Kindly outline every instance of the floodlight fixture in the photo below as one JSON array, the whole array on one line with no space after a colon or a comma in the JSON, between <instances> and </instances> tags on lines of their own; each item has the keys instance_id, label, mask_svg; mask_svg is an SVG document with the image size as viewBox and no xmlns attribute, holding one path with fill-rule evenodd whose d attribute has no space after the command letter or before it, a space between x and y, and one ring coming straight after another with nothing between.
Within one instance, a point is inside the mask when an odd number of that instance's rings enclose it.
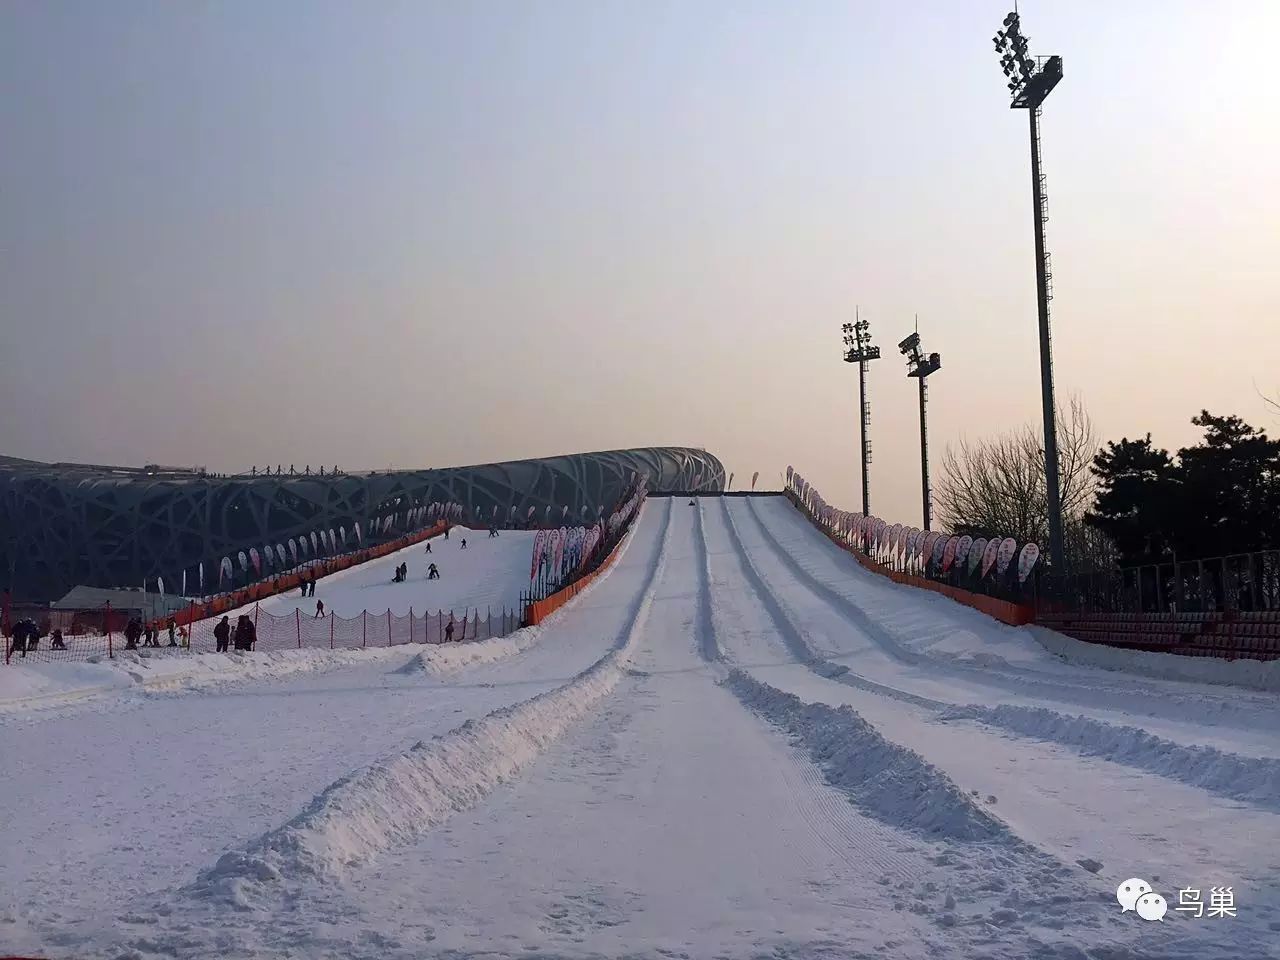
<instances>
[{"instance_id":1,"label":"floodlight fixture","mask_svg":"<svg viewBox=\"0 0 1280 960\"><path fill-rule=\"evenodd\" d=\"M870 419L870 406L867 394L867 363L881 357L880 348L872 343L869 331L869 322L860 319L860 310L855 306L855 324L844 323L841 329L845 331L844 342L848 347L843 356L845 362L858 364L859 374L861 467L862 471L862 508L864 516L870 516L869 483L869 466L871 459L871 446L868 434ZM850 329L854 330L852 337L848 333Z\"/></svg>"},{"instance_id":2,"label":"floodlight fixture","mask_svg":"<svg viewBox=\"0 0 1280 960\"><path fill-rule=\"evenodd\" d=\"M932 515L931 492L928 463L927 420L927 378L941 368L940 354L936 352L927 354L922 350L918 332L914 332L899 343L899 351L908 358L908 378L918 378L920 426L923 530L930 530Z\"/></svg>"},{"instance_id":3,"label":"floodlight fixture","mask_svg":"<svg viewBox=\"0 0 1280 960\"><path fill-rule=\"evenodd\" d=\"M1064 545L1053 377L1049 302L1052 297L1050 261L1045 239L1047 208L1041 164L1039 117L1043 102L1063 77L1063 62L1061 56L1035 57L1030 56L1028 39L1022 32L1020 17L1015 9L1003 19L1004 35L997 34L1004 42L997 47L997 53L1010 47L1018 74L1008 82L1011 109L1024 109L1028 112L1030 132L1033 216L1042 397L1042 407L1050 561L1065 573L1067 560L1064 554ZM999 59L1006 76L1010 76L1009 53L1005 52Z\"/></svg>"}]
</instances>

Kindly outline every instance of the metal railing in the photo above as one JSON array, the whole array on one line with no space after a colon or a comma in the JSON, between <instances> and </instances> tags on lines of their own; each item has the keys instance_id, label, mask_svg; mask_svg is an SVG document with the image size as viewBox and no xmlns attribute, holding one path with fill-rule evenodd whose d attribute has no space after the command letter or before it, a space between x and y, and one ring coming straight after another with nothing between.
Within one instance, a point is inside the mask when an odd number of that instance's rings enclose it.
<instances>
[{"instance_id":1,"label":"metal railing","mask_svg":"<svg viewBox=\"0 0 1280 960\"><path fill-rule=\"evenodd\" d=\"M1159 563L1058 577L1046 576L1038 586L1037 608L1045 612L1154 613L1203 613L1267 611L1280 609L1280 549L1185 561L1173 560Z\"/></svg>"}]
</instances>

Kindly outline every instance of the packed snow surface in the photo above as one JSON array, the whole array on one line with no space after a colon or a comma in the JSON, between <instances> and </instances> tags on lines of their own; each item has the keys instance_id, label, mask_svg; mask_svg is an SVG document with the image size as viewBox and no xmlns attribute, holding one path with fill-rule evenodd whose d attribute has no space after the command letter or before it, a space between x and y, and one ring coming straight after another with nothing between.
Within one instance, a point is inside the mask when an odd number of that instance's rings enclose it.
<instances>
[{"instance_id":1,"label":"packed snow surface","mask_svg":"<svg viewBox=\"0 0 1280 960\"><path fill-rule=\"evenodd\" d=\"M487 530L474 530L459 526L451 529L448 540L442 535L374 560L316 580L315 597L303 598L298 589L260 601L260 609L276 615L291 615L296 608L309 617L315 610L317 600L323 600L326 609L344 617L353 617L366 610L372 613L390 611L394 616L429 611L479 609L518 609L521 592L529 587L534 531L499 531L498 537L490 537ZM404 583L393 582L396 566L408 564L408 577ZM435 562L441 579L427 581L428 564Z\"/></svg>"},{"instance_id":2,"label":"packed snow surface","mask_svg":"<svg viewBox=\"0 0 1280 960\"><path fill-rule=\"evenodd\" d=\"M1217 960L1280 957L1280 706L1257 670L1232 687L1230 673L1153 661L1092 660L1036 630L1007 628L943 598L892 584L858 567L780 498L649 500L611 571L542 625L480 644L44 665L0 675L0 751L11 810L0 838L0 951L55 957L426 957L1031 958L1035 960ZM511 574L527 579L528 544L513 558L483 533L468 536L475 596ZM1147 921L1116 903L1116 885L1140 876L1169 902L1163 922ZM1197 918L1177 909L1180 890L1232 887L1235 916ZM349 586L357 610L393 585L367 573ZM443 572L465 570L452 535ZM337 577L316 592L348 590Z\"/></svg>"}]
</instances>

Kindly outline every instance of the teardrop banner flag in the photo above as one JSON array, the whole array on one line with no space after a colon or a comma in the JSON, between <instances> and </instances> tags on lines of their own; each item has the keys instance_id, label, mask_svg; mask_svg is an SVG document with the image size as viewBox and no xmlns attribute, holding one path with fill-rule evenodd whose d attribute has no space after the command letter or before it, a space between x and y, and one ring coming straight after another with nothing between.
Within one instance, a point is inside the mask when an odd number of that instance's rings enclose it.
<instances>
[{"instance_id":1,"label":"teardrop banner flag","mask_svg":"<svg viewBox=\"0 0 1280 960\"><path fill-rule=\"evenodd\" d=\"M759 476L759 471L755 471L753 474L751 484L751 489L754 490Z\"/></svg>"},{"instance_id":2,"label":"teardrop banner flag","mask_svg":"<svg viewBox=\"0 0 1280 960\"><path fill-rule=\"evenodd\" d=\"M241 568L242 572L246 572L248 568L248 557L244 551L239 551L238 556L239 564Z\"/></svg>"},{"instance_id":3,"label":"teardrop banner flag","mask_svg":"<svg viewBox=\"0 0 1280 960\"><path fill-rule=\"evenodd\" d=\"M261 566L259 556L256 548L251 547L249 551L249 556L255 571L255 573L260 573L260 568Z\"/></svg>"},{"instance_id":4,"label":"teardrop banner flag","mask_svg":"<svg viewBox=\"0 0 1280 960\"><path fill-rule=\"evenodd\" d=\"M955 559L957 547L959 541L958 537L953 536L948 538L942 556L941 568L943 573L948 572Z\"/></svg>"},{"instance_id":5,"label":"teardrop banner flag","mask_svg":"<svg viewBox=\"0 0 1280 960\"><path fill-rule=\"evenodd\" d=\"M997 556L997 570L999 575L1003 576L1017 552L1017 544L1014 538L1008 537L1003 540L999 545Z\"/></svg>"},{"instance_id":6,"label":"teardrop banner flag","mask_svg":"<svg viewBox=\"0 0 1280 960\"><path fill-rule=\"evenodd\" d=\"M955 562L958 568L964 565L967 559L970 550L973 544L973 538L967 535L960 538L956 550Z\"/></svg>"},{"instance_id":7,"label":"teardrop banner flag","mask_svg":"<svg viewBox=\"0 0 1280 960\"><path fill-rule=\"evenodd\" d=\"M204 570L203 561L200 561L198 565L198 584L199 594L202 598L204 595Z\"/></svg>"},{"instance_id":8,"label":"teardrop banner flag","mask_svg":"<svg viewBox=\"0 0 1280 960\"><path fill-rule=\"evenodd\" d=\"M982 561L988 542L985 538L977 538L973 542L969 550L968 559L968 571L972 575Z\"/></svg>"},{"instance_id":9,"label":"teardrop banner flag","mask_svg":"<svg viewBox=\"0 0 1280 960\"><path fill-rule=\"evenodd\" d=\"M948 537L939 532L934 542L932 550L932 563L935 569L940 568Z\"/></svg>"},{"instance_id":10,"label":"teardrop banner flag","mask_svg":"<svg viewBox=\"0 0 1280 960\"><path fill-rule=\"evenodd\" d=\"M981 563L982 577L985 578L989 573L993 565L995 564L1001 541L997 538L992 538L988 542L984 551Z\"/></svg>"},{"instance_id":11,"label":"teardrop banner flag","mask_svg":"<svg viewBox=\"0 0 1280 960\"><path fill-rule=\"evenodd\" d=\"M730 472L726 489L729 490L732 488L732 484L734 476L734 472Z\"/></svg>"},{"instance_id":12,"label":"teardrop banner flag","mask_svg":"<svg viewBox=\"0 0 1280 960\"><path fill-rule=\"evenodd\" d=\"M1029 542L1023 547L1018 560L1018 577L1019 583L1024 583L1040 556L1038 545L1033 542Z\"/></svg>"},{"instance_id":13,"label":"teardrop banner flag","mask_svg":"<svg viewBox=\"0 0 1280 960\"><path fill-rule=\"evenodd\" d=\"M932 563L935 545L939 538L939 533L935 531L929 531L925 537L921 552L921 558L923 563L927 565Z\"/></svg>"}]
</instances>

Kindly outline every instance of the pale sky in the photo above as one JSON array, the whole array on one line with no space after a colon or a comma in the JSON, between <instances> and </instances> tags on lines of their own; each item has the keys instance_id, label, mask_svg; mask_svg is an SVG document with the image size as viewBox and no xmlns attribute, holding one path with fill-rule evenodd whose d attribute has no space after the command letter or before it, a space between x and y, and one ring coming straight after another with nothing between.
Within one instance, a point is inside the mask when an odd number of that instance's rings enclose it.
<instances>
[{"instance_id":1,"label":"pale sky","mask_svg":"<svg viewBox=\"0 0 1280 960\"><path fill-rule=\"evenodd\" d=\"M0 12L0 453L37 459L188 464L235 472L255 463L427 467L651 444L701 445L721 457L741 487L757 469L767 487L790 462L834 502L857 508L856 368L840 362L840 327L859 304L885 354L873 367L873 511L891 520L920 523L916 390L895 347L918 315L925 348L942 352L943 369L931 379L931 451L936 468L947 443L1039 420L1027 115L1010 110L991 37L1008 7L998 2L835 3L669 2L68 2L7 0ZM1066 77L1046 104L1043 125L1055 291L1054 330L1059 395L1080 391L1107 439L1148 432L1169 448L1194 439L1190 418L1203 406L1277 428L1256 392L1280 393L1280 93L1268 49L1280 30L1280 2L1061 2L1021 4L1032 53L1063 55Z\"/></svg>"}]
</instances>

